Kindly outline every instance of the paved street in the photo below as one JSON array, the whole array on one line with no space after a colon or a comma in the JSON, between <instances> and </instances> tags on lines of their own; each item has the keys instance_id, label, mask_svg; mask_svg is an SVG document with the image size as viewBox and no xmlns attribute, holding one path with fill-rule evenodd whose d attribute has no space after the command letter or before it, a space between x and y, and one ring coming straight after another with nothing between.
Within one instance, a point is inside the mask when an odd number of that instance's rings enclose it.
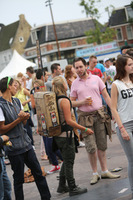
<instances>
[{"instance_id":1,"label":"paved street","mask_svg":"<svg viewBox=\"0 0 133 200\"><path fill-rule=\"evenodd\" d=\"M57 179L58 173L50 174L52 175L47 175L46 177L50 190L52 196L51 200L106 200L130 200L131 198L131 194L128 180L127 175L127 160L119 142L116 134L114 134L113 137L113 142L108 141L107 160L108 165L108 169L111 170L118 167L122 167L122 171L114 173L118 174L122 177L116 180L102 179L95 185L91 186L89 182L92 175L91 169L89 163L87 155L85 148L78 148L79 152L76 156L74 168L74 173L76 181L76 184L81 186L83 187L87 187L88 191L86 194L79 195L77 196L69 197L68 193L64 194L58 194L56 191L58 185L58 181ZM25 183L24 186L25 200L40 200L40 197L38 191L34 182L32 183ZM35 144L37 156L41 165L45 167L45 171L49 170L51 166L48 161L41 161L40 156L40 136L38 135L34 135ZM12 173L10 165L7 165L7 170L9 177L13 184ZM100 170L99 161L98 163L98 171L100 175ZM12 193L12 199L14 200L14 190ZM27 168L24 169L27 170Z\"/></svg>"}]
</instances>

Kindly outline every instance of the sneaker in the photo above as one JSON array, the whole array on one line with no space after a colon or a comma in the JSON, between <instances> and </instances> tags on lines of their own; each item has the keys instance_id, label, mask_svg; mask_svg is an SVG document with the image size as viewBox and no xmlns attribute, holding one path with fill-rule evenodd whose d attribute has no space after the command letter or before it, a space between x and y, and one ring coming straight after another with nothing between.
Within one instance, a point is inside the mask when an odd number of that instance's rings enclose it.
<instances>
[{"instance_id":1,"label":"sneaker","mask_svg":"<svg viewBox=\"0 0 133 200\"><path fill-rule=\"evenodd\" d=\"M79 149L81 147L85 147L85 144L83 142L79 141L79 147L78 145Z\"/></svg>"},{"instance_id":2,"label":"sneaker","mask_svg":"<svg viewBox=\"0 0 133 200\"><path fill-rule=\"evenodd\" d=\"M93 185L97 183L100 179L99 175L93 175L92 180L91 178L90 184Z\"/></svg>"},{"instance_id":3,"label":"sneaker","mask_svg":"<svg viewBox=\"0 0 133 200\"><path fill-rule=\"evenodd\" d=\"M46 172L48 173L46 174L51 174L59 171L60 170L60 166L59 165L55 166L53 165L51 170Z\"/></svg>"},{"instance_id":4,"label":"sneaker","mask_svg":"<svg viewBox=\"0 0 133 200\"><path fill-rule=\"evenodd\" d=\"M115 179L120 177L120 175L116 175L111 173L112 172L107 171L109 172L101 174L101 178L104 179Z\"/></svg>"},{"instance_id":5,"label":"sneaker","mask_svg":"<svg viewBox=\"0 0 133 200\"><path fill-rule=\"evenodd\" d=\"M72 196L82 194L87 192L87 188L81 188L77 186L76 187L69 191L69 196Z\"/></svg>"},{"instance_id":6,"label":"sneaker","mask_svg":"<svg viewBox=\"0 0 133 200\"><path fill-rule=\"evenodd\" d=\"M60 186L57 188L57 193L67 193L69 190L68 186L64 185Z\"/></svg>"}]
</instances>

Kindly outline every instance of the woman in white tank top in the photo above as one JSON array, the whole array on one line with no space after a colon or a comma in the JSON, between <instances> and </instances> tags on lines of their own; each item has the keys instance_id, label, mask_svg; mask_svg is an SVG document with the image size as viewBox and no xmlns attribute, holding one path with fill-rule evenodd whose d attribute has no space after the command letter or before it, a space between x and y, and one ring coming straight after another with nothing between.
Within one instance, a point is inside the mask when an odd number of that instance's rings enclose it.
<instances>
[{"instance_id":1,"label":"woman in white tank top","mask_svg":"<svg viewBox=\"0 0 133 200\"><path fill-rule=\"evenodd\" d=\"M119 56L116 62L116 75L114 79L115 80L113 84L112 83L111 96L111 101L112 105L111 106L112 114L115 119L117 124L116 126L117 134L127 157L128 161L128 173L132 194L132 200L133 198L133 114L132 110L133 106L133 57L127 56Z\"/></svg>"}]
</instances>

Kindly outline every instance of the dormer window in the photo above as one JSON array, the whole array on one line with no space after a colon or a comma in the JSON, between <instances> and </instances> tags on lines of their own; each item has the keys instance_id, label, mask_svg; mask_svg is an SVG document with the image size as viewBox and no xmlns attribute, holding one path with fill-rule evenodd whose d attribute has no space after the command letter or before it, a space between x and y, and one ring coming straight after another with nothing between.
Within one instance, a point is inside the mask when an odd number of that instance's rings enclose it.
<instances>
[{"instance_id":1,"label":"dormer window","mask_svg":"<svg viewBox=\"0 0 133 200\"><path fill-rule=\"evenodd\" d=\"M131 7L127 7L126 9L127 11L127 15L128 19L126 20L133 19L133 9Z\"/></svg>"},{"instance_id":2,"label":"dormer window","mask_svg":"<svg viewBox=\"0 0 133 200\"><path fill-rule=\"evenodd\" d=\"M37 35L36 31L32 31L31 34L31 36L32 44L36 44L37 36Z\"/></svg>"}]
</instances>

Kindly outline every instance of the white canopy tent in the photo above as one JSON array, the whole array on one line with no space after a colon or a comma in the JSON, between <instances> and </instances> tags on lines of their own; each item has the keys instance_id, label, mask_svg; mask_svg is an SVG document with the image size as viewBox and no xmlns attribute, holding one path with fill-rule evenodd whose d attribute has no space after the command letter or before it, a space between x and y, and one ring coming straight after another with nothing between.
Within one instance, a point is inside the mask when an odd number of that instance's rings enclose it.
<instances>
[{"instance_id":1,"label":"white canopy tent","mask_svg":"<svg viewBox=\"0 0 133 200\"><path fill-rule=\"evenodd\" d=\"M9 76L13 77L17 75L20 72L24 74L26 73L26 68L30 66L35 67L36 65L36 64L27 60L20 55L18 53L16 50L14 50L13 55L8 65L4 68L0 74L0 79L4 77Z\"/></svg>"}]
</instances>

